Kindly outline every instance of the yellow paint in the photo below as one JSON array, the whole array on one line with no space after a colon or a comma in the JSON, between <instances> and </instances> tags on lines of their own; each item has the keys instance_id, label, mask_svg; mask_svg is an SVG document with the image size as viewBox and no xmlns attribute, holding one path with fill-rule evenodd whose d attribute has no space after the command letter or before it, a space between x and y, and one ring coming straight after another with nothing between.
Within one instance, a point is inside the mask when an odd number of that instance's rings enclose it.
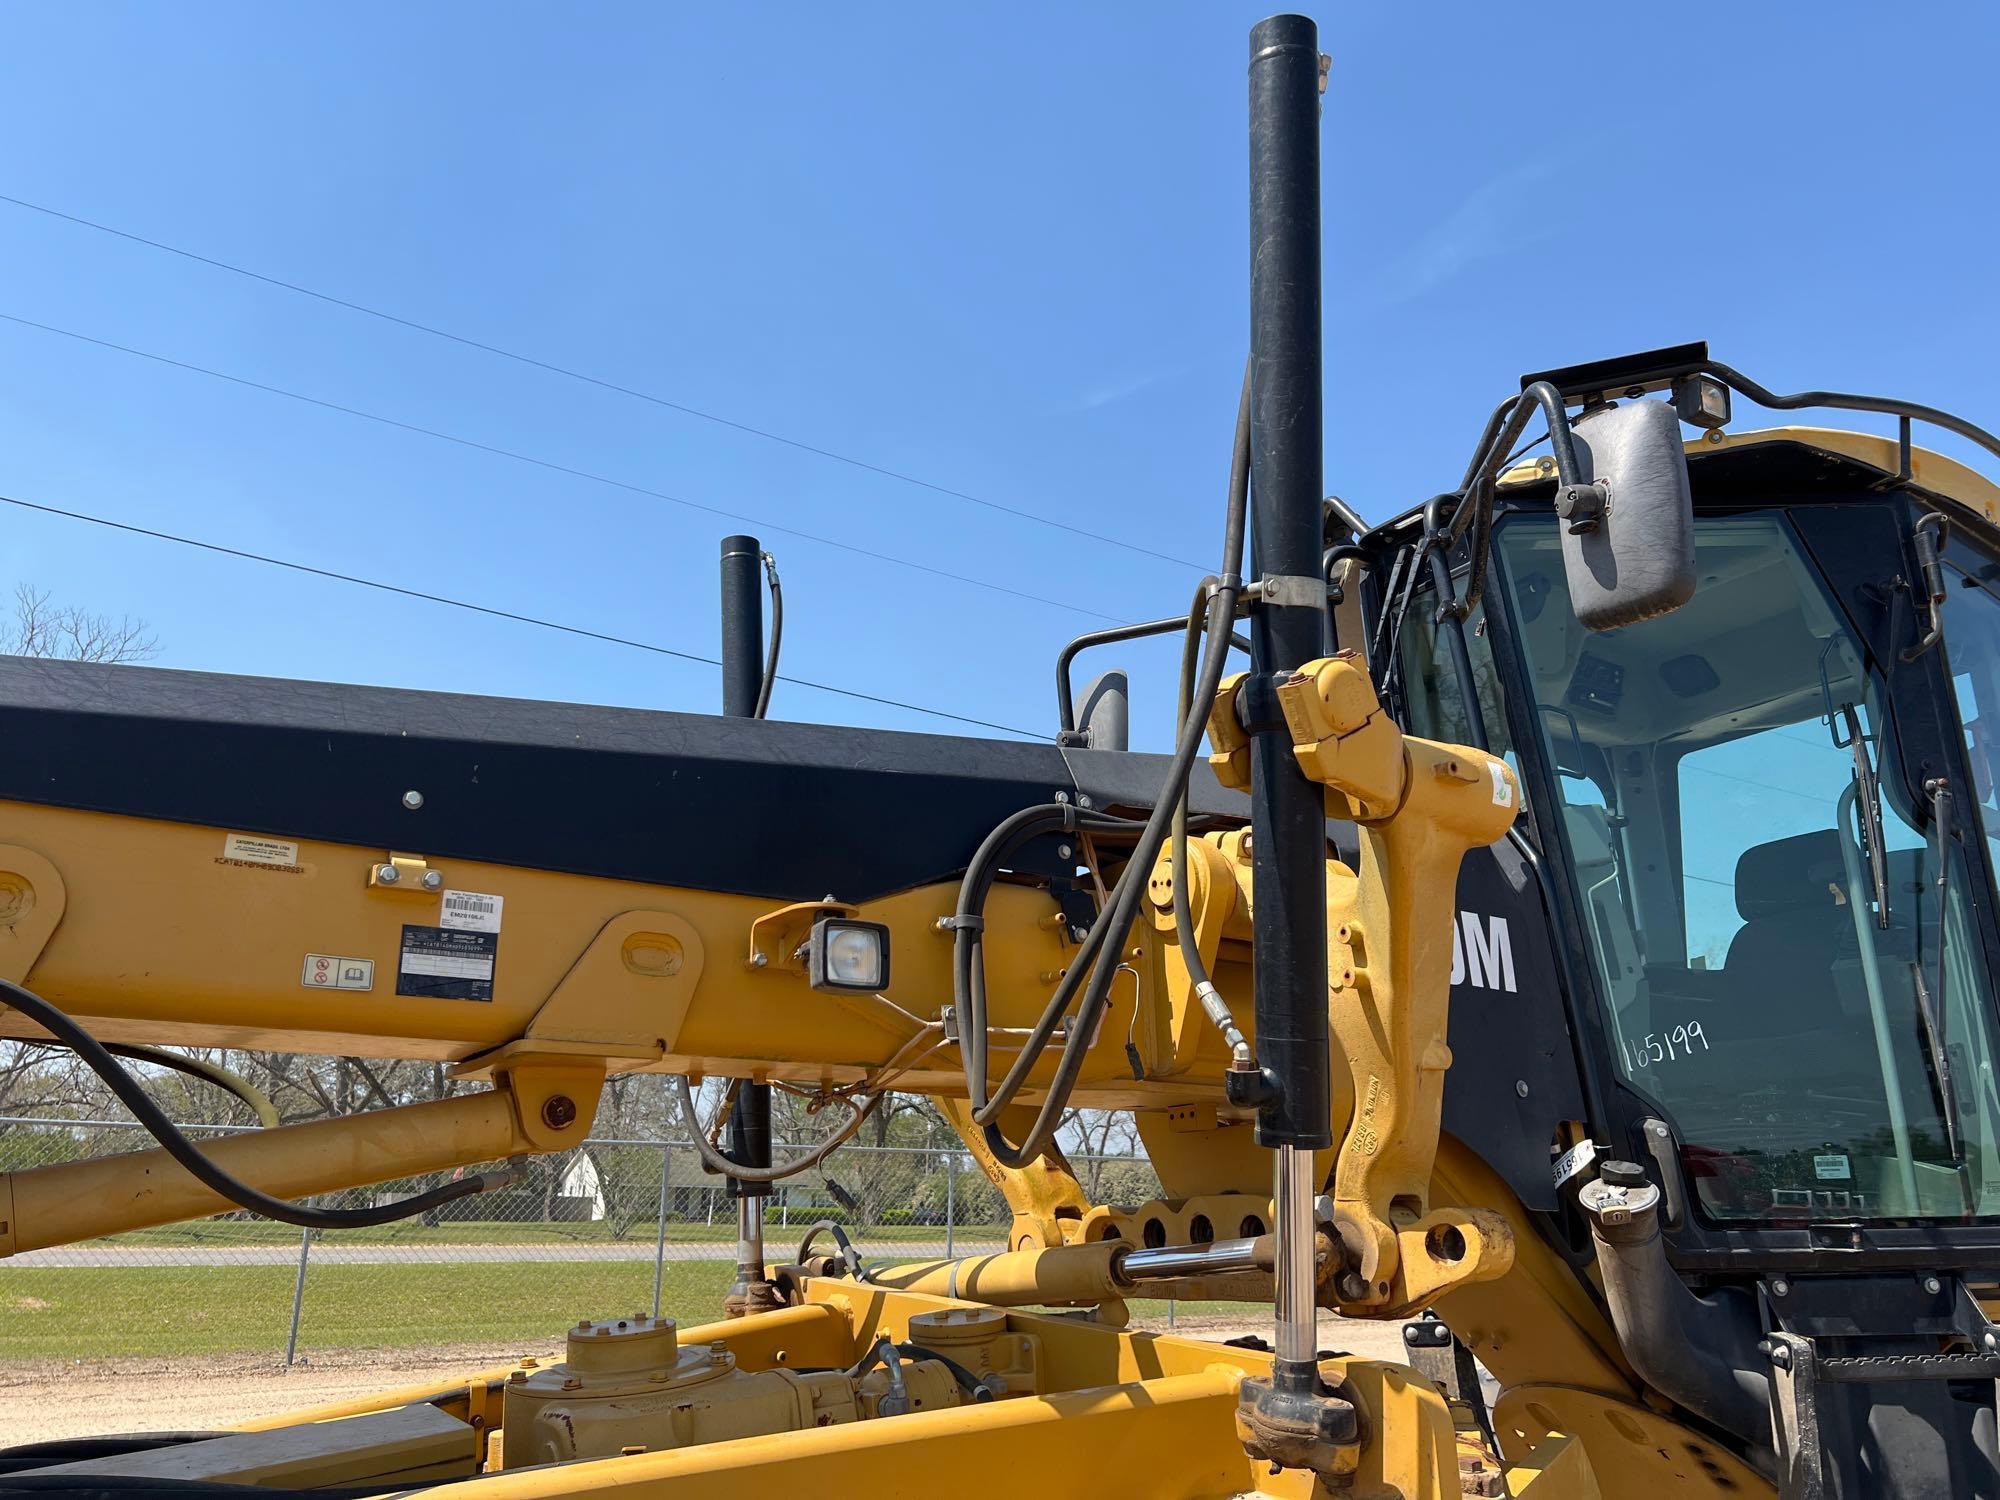
<instances>
[{"instance_id":1,"label":"yellow paint","mask_svg":"<svg viewBox=\"0 0 2000 1500\"><path fill-rule=\"evenodd\" d=\"M1458 872L1464 853L1502 837L1519 810L1519 787L1505 762L1478 750L1407 737L1382 709L1361 657L1347 652L1305 665L1278 690L1301 770L1327 788L1328 815L1355 819L1360 837L1359 869L1329 864L1329 912L1346 912L1328 931L1330 1006L1337 1056L1351 1084L1346 1123L1333 1178L1335 1222L1365 1293L1342 1298L1344 1306L1413 1310L1457 1280L1498 1276L1511 1259L1513 1237L1504 1224L1468 1213L1433 1216L1429 1193L1441 1119L1444 1074L1452 1062L1446 1036Z\"/></svg>"},{"instance_id":2,"label":"yellow paint","mask_svg":"<svg viewBox=\"0 0 2000 1500\"><path fill-rule=\"evenodd\" d=\"M1876 469L1886 478L1899 472L1899 446L1894 438L1852 431L1810 426L1788 426L1737 433L1719 431L1688 440L1685 446L1691 465L1712 454L1761 446L1789 443L1851 459ZM2000 485L1955 459L1913 444L1911 470L1913 486L1950 511L1954 510L1992 525L2000 525ZM1502 489L1548 481L1554 476L1553 462L1545 458L1516 465L1497 481Z\"/></svg>"}]
</instances>

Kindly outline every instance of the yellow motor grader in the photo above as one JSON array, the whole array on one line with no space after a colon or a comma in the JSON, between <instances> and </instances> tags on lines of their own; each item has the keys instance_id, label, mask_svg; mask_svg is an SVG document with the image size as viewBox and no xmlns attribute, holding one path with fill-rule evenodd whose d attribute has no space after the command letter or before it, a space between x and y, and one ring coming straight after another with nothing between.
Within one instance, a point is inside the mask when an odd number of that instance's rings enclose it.
<instances>
[{"instance_id":1,"label":"yellow motor grader","mask_svg":"<svg viewBox=\"0 0 2000 1500\"><path fill-rule=\"evenodd\" d=\"M0 1256L235 1209L331 1230L419 1214L506 1181L508 1160L580 1142L608 1079L636 1071L731 1083L728 1132L699 1146L737 1196L740 1269L728 1306L574 1322L561 1355L181 1441L164 1434L0 1451L0 1493L432 1492L440 1500L738 1496L1994 1496L2000 1174L1995 982L2000 973L2000 488L1912 440L1922 422L2000 456L1993 435L1929 406L1822 391L1780 396L1690 345L1527 376L1491 413L1457 484L1373 529L1322 497L1318 38L1309 20L1279 15L1251 32L1251 345L1216 569L1184 614L1081 638L1063 653L1058 730L1034 745L765 720L756 543L724 543L725 715L705 716L0 658L0 1033L70 1047L157 1138L157 1149L0 1177ZM773 1255L762 1230L769 1186L822 1160L893 1088L933 1096L1013 1211L1003 1252L897 1264L831 1230ZM192 1143L114 1055L136 1044L425 1058L490 1085L441 1100ZM1150 630L1183 634L1179 724L1170 755L1128 752L1106 694L1077 711L1072 658ZM1132 1111L1164 1194L1147 1203L1092 1203L1057 1141L1069 1109ZM1271 1339L1222 1346L1128 1327L1135 1295L1222 1297L1271 1306ZM803 1089L843 1124L806 1155L771 1159L770 1088ZM1403 1324L1409 1364L1351 1358L1318 1347L1319 1312ZM1898 432L1733 430L1733 405L1878 413ZM464 1168L471 1174L360 1210L310 1205L315 1194Z\"/></svg>"}]
</instances>

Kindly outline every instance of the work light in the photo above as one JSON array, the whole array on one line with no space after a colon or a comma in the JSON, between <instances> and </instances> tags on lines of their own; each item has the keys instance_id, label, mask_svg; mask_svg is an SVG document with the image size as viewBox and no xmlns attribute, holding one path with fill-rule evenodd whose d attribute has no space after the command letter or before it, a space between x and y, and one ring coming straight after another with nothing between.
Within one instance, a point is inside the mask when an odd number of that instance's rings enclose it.
<instances>
[{"instance_id":1,"label":"work light","mask_svg":"<svg viewBox=\"0 0 2000 1500\"><path fill-rule=\"evenodd\" d=\"M809 984L816 989L877 991L887 986L889 978L889 929L885 924L842 918L823 918L814 924L808 946L807 967Z\"/></svg>"}]
</instances>

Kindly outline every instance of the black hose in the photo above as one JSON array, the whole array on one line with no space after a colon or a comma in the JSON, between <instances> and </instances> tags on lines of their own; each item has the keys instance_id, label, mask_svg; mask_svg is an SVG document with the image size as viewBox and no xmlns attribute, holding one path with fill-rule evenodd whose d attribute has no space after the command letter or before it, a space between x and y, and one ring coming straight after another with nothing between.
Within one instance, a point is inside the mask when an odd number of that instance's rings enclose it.
<instances>
[{"instance_id":1,"label":"black hose","mask_svg":"<svg viewBox=\"0 0 2000 1500\"><path fill-rule=\"evenodd\" d=\"M766 717L777 675L783 629L782 591L775 557L768 551L760 554L765 571L771 606L771 629L763 675L752 716L760 720Z\"/></svg>"},{"instance_id":2,"label":"black hose","mask_svg":"<svg viewBox=\"0 0 2000 1500\"><path fill-rule=\"evenodd\" d=\"M810 1254L815 1240L822 1233L830 1233L838 1246L841 1260L854 1280L864 1283L870 1279L870 1275L858 1252L841 1226L831 1219L822 1219L809 1226L803 1236L794 1263L803 1265Z\"/></svg>"},{"instance_id":3,"label":"black hose","mask_svg":"<svg viewBox=\"0 0 2000 1500\"><path fill-rule=\"evenodd\" d=\"M387 1493L410 1494L453 1481L449 1479L399 1480L392 1486L381 1484L348 1487L302 1488L86 1472L58 1474L24 1472L0 1477L0 1498L61 1496L65 1500L157 1500L170 1496L183 1500L378 1500Z\"/></svg>"},{"instance_id":4,"label":"black hose","mask_svg":"<svg viewBox=\"0 0 2000 1500\"><path fill-rule=\"evenodd\" d=\"M1193 923L1188 878L1188 833L1189 789L1185 778L1179 788L1170 835L1172 902L1176 940L1194 992L1206 1017L1217 1027L1232 1054L1232 1065L1248 1058L1248 1045L1230 1007L1217 989L1201 955ZM1198 710L1194 692L1199 639L1195 626L1199 605L1199 595L1184 637L1177 696L1176 734L1185 734L1189 717ZM1241 566L1242 531L1237 526L1225 540L1225 564L1235 573ZM1248 386L1239 416L1238 443L1247 446ZM1235 490L1236 476L1232 474L1231 517L1239 515Z\"/></svg>"},{"instance_id":5,"label":"black hose","mask_svg":"<svg viewBox=\"0 0 2000 1500\"><path fill-rule=\"evenodd\" d=\"M853 1135L883 1100L883 1093L872 1094L864 1104L856 1105L848 1098L840 1096L852 1112L851 1117L809 1153L790 1161L761 1167L749 1166L733 1161L714 1146L700 1128L692 1092L685 1075L673 1075L672 1085L687 1123L690 1137L706 1169L739 1182L769 1184L798 1174L816 1165Z\"/></svg>"},{"instance_id":6,"label":"black hose","mask_svg":"<svg viewBox=\"0 0 2000 1500\"><path fill-rule=\"evenodd\" d=\"M964 1392L976 1403L992 1401L998 1393L994 1387L951 1358L931 1348L906 1341L897 1345L897 1351L904 1359L912 1361L934 1361L944 1366Z\"/></svg>"},{"instance_id":7,"label":"black hose","mask_svg":"<svg viewBox=\"0 0 2000 1500\"><path fill-rule=\"evenodd\" d=\"M314 1208L265 1194L219 1167L182 1134L128 1071L93 1037L61 1010L19 985L0 978L0 998L54 1036L94 1071L168 1154L204 1186L243 1209L277 1221L304 1228L333 1229L371 1227L416 1216L451 1202L483 1192L512 1180L511 1171L477 1174L391 1203L363 1209Z\"/></svg>"},{"instance_id":8,"label":"black hose","mask_svg":"<svg viewBox=\"0 0 2000 1500\"><path fill-rule=\"evenodd\" d=\"M986 999L983 953L984 903L1003 861L1034 838L1054 833L1131 831L1131 821L1082 811L1069 804L1051 804L1026 808L1008 817L986 837L967 868L954 917L954 994L965 1020L961 1028L961 1053L970 1096L976 1112L988 1107ZM1038 1057L1075 991L1077 979L1089 970L1110 931L1100 913L1023 1050L1023 1056ZM1012 1072L999 1093L1002 1108L1019 1084Z\"/></svg>"},{"instance_id":9,"label":"black hose","mask_svg":"<svg viewBox=\"0 0 2000 1500\"><path fill-rule=\"evenodd\" d=\"M32 1442L0 1449L0 1475L64 1464L109 1458L228 1436L237 1435L223 1430L177 1430L142 1433L110 1434Z\"/></svg>"},{"instance_id":10,"label":"black hose","mask_svg":"<svg viewBox=\"0 0 2000 1500\"><path fill-rule=\"evenodd\" d=\"M105 1050L113 1056L158 1066L210 1083L234 1096L255 1114L263 1128L279 1128L282 1122L277 1108L270 1099L246 1080L224 1068L160 1048L126 1043L104 1043Z\"/></svg>"},{"instance_id":11,"label":"black hose","mask_svg":"<svg viewBox=\"0 0 2000 1500\"><path fill-rule=\"evenodd\" d=\"M961 1013L962 1058L975 1121L983 1126L986 1144L1003 1166L1021 1168L1040 1156L1057 1128L1083 1066L1122 958L1119 951L1181 798L1206 729L1206 715L1189 715L1179 736L1160 795L1106 903L1001 1084L989 1094L986 1075L987 1021L981 952L982 911L979 905L994 869L981 863L1041 832L1034 816L1046 821L1048 809L1030 809L1007 820L985 841L968 870L955 920L954 994ZM1232 455L1222 577L1209 596L1206 623L1207 647L1192 702L1212 703L1225 668L1242 580L1238 571L1247 523L1249 476L1250 370L1246 363ZM1025 1083L1080 989L1082 993L1061 1056L1035 1120L1022 1143L1009 1142L995 1123ZM1091 816L1062 806L1066 826L1090 826Z\"/></svg>"}]
</instances>

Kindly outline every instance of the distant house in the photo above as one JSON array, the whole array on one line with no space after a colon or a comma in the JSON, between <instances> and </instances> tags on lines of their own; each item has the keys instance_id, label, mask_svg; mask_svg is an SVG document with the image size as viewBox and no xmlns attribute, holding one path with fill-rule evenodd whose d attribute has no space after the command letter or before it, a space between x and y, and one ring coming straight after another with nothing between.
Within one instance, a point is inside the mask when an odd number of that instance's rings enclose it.
<instances>
[{"instance_id":1,"label":"distant house","mask_svg":"<svg viewBox=\"0 0 2000 1500\"><path fill-rule=\"evenodd\" d=\"M606 1218L606 1204L602 1181L596 1164L586 1150L574 1153L557 1183L557 1201L553 1217L564 1222L599 1221Z\"/></svg>"}]
</instances>

